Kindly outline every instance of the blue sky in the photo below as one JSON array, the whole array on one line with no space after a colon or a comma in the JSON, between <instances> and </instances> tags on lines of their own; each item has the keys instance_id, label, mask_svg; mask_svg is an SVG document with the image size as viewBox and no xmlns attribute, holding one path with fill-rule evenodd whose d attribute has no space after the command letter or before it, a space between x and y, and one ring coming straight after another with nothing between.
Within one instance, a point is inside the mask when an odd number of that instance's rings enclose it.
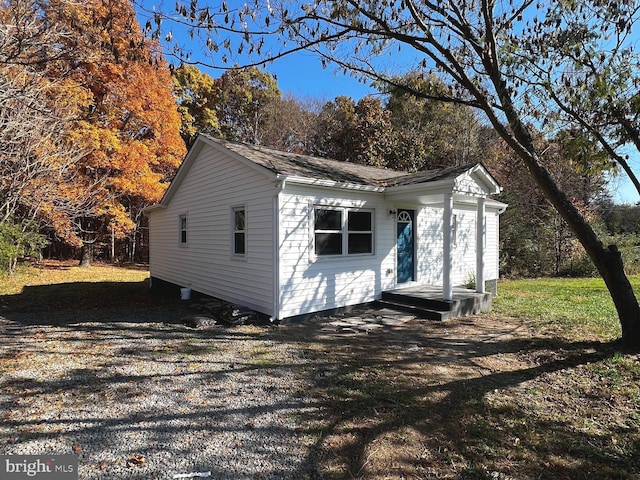
<instances>
[{"instance_id":1,"label":"blue sky","mask_svg":"<svg viewBox=\"0 0 640 480\"><path fill-rule=\"evenodd\" d=\"M635 204L640 202L639 194L625 173L621 173L616 177L612 178L609 183L610 192L612 193L614 201L617 203L622 203ZM640 175L640 154L632 148L628 148L628 152L630 156L629 163L631 167L636 173L638 175Z\"/></svg>"},{"instance_id":2,"label":"blue sky","mask_svg":"<svg viewBox=\"0 0 640 480\"><path fill-rule=\"evenodd\" d=\"M358 100L368 94L377 92L367 83L363 83L354 78L344 75L341 71L336 73L334 68L329 65L326 69L322 68L320 60L312 53L298 53L288 57L282 58L267 66L265 69L277 77L278 85L282 91L290 93L297 97L310 97L325 100L331 100L340 95L346 95Z\"/></svg>"},{"instance_id":3,"label":"blue sky","mask_svg":"<svg viewBox=\"0 0 640 480\"><path fill-rule=\"evenodd\" d=\"M265 70L276 76L279 87L283 93L290 93L299 98L311 98L327 101L331 100L340 95L346 95L358 100L368 94L378 93L368 82L359 81L330 65L324 69L319 59L315 54L307 52L300 52L286 56L266 65ZM610 189L614 202L636 204L640 199L636 190L623 172L610 180ZM197 41L190 41L186 34L181 34L174 24L172 31L175 37L183 39L181 43L189 45L195 60L225 66L219 58L207 58L202 53L205 49L199 45ZM411 62L408 55L403 54L394 54L394 58L381 61L382 68L391 69L397 72L409 71ZM636 172L640 172L640 155L630 149L630 163ZM203 71L215 78L219 77L224 70L197 66ZM147 19L141 14L140 21L143 26ZM240 59L238 63L248 61L245 57Z\"/></svg>"}]
</instances>

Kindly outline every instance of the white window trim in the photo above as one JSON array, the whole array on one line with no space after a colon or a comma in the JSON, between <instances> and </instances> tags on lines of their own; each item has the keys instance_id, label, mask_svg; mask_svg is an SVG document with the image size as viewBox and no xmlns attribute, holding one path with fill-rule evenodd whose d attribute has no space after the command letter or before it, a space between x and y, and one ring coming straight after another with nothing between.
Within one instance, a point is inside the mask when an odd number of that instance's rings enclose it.
<instances>
[{"instance_id":1,"label":"white window trim","mask_svg":"<svg viewBox=\"0 0 640 480\"><path fill-rule=\"evenodd\" d=\"M235 205L231 207L230 212L230 254L232 259L247 259L248 241L248 212L246 204L244 205ZM244 232L244 253L237 253L235 250L235 235L239 232ZM244 230L236 232L235 215L237 211L244 211L245 221Z\"/></svg>"},{"instance_id":2,"label":"white window trim","mask_svg":"<svg viewBox=\"0 0 640 480\"><path fill-rule=\"evenodd\" d=\"M310 247L311 257L313 261L324 260L343 260L346 258L370 257L375 256L375 209L364 207L342 206L319 204L313 204L311 210L312 216L310 224ZM315 213L317 209L337 210L342 212L342 224L340 232L342 236L342 254L320 255L316 253L315 231ZM350 254L348 252L348 247L349 233L371 233L371 252ZM371 231L348 231L348 213L351 212L369 212L371 215Z\"/></svg>"},{"instance_id":3,"label":"white window trim","mask_svg":"<svg viewBox=\"0 0 640 480\"><path fill-rule=\"evenodd\" d=\"M189 240L189 218L187 213L183 213L178 215L178 243L180 247L187 247ZM182 228L183 218L185 221L185 229ZM184 230L184 234L185 242L182 241L183 235Z\"/></svg>"}]
</instances>

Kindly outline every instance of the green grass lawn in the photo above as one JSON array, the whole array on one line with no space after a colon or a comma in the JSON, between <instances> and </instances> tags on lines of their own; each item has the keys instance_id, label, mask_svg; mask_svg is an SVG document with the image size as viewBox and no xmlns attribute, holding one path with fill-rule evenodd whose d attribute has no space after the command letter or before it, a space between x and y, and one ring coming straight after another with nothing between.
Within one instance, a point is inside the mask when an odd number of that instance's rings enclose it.
<instances>
[{"instance_id":1,"label":"green grass lawn","mask_svg":"<svg viewBox=\"0 0 640 480\"><path fill-rule=\"evenodd\" d=\"M149 272L146 267L128 266L119 266L97 263L88 268L78 267L75 261L60 262L56 261L45 261L41 266L22 265L10 276L0 275L0 302L4 305L24 311L32 311L55 308L80 308L110 306L115 303L124 305L134 303L158 301L152 298L148 285Z\"/></svg>"},{"instance_id":2,"label":"green grass lawn","mask_svg":"<svg viewBox=\"0 0 640 480\"><path fill-rule=\"evenodd\" d=\"M608 291L602 279L598 278L544 278L542 279L504 280L499 282L498 294L493 303L493 309L495 313L517 317L524 317L530 320L532 324L543 332L577 340L587 337L605 341L620 337L620 326L614 306ZM640 275L629 277L637 293L640 291Z\"/></svg>"}]
</instances>

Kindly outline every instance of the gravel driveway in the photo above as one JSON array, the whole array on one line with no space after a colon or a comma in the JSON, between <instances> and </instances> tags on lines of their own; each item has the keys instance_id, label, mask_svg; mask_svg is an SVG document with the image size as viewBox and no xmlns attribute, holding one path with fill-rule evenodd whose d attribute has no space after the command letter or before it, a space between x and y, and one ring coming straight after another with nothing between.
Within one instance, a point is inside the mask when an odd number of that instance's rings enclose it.
<instances>
[{"instance_id":1,"label":"gravel driveway","mask_svg":"<svg viewBox=\"0 0 640 480\"><path fill-rule=\"evenodd\" d=\"M78 454L80 479L170 479L176 474L210 471L213 479L301 479L315 476L310 455L315 433L301 428L298 420L313 418L322 408L306 396L308 373L304 353L296 343L274 339L274 327L190 328L179 323L184 306L153 310L145 307L124 312L106 309L59 312L45 317L25 313L0 319L0 415L0 453L5 454Z\"/></svg>"}]
</instances>

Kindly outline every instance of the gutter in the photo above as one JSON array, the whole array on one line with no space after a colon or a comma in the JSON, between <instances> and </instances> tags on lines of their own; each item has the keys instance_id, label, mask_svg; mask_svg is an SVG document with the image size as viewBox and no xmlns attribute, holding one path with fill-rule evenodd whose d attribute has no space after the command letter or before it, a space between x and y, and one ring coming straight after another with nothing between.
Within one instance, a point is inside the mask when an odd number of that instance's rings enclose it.
<instances>
[{"instance_id":1,"label":"gutter","mask_svg":"<svg viewBox=\"0 0 640 480\"><path fill-rule=\"evenodd\" d=\"M487 199L485 203L485 206L495 208L498 210L498 214L502 214L507 209L509 205L505 203L495 200L491 199Z\"/></svg>"},{"instance_id":2,"label":"gutter","mask_svg":"<svg viewBox=\"0 0 640 480\"><path fill-rule=\"evenodd\" d=\"M165 209L167 207L166 206L159 203L151 205L150 205L142 209L142 213L146 216L148 216L148 212L149 213L155 210L161 209Z\"/></svg>"},{"instance_id":3,"label":"gutter","mask_svg":"<svg viewBox=\"0 0 640 480\"><path fill-rule=\"evenodd\" d=\"M416 183L405 185L400 185L387 187L383 190L388 194L401 193L410 193L413 191L418 191L422 192L434 189L433 190L444 187L449 187L453 188L455 185L455 179L446 179L430 182L424 183Z\"/></svg>"},{"instance_id":4,"label":"gutter","mask_svg":"<svg viewBox=\"0 0 640 480\"><path fill-rule=\"evenodd\" d=\"M288 176L277 174L276 179L285 178L288 183L309 186L315 186L329 188L355 190L369 192L378 192L376 193L384 192L386 188L377 186L335 181L330 180L314 179L304 177Z\"/></svg>"}]
</instances>

